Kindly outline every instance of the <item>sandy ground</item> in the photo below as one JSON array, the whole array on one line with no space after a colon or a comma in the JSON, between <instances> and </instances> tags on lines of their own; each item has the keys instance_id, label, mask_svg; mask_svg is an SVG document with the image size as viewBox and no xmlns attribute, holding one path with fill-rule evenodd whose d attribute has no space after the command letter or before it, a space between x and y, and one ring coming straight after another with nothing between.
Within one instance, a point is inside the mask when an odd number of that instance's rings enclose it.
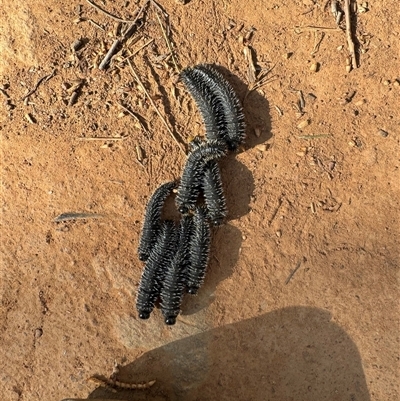
<instances>
[{"instance_id":1,"label":"sandy ground","mask_svg":"<svg viewBox=\"0 0 400 401\"><path fill-rule=\"evenodd\" d=\"M336 28L335 21L324 1L261 2L256 0L161 2L171 24L168 34L178 68L199 63L215 64L234 87L244 105L248 135L243 148L220 163L229 210L228 222L213 232L212 255L205 283L197 297L186 297L176 326L166 327L158 309L148 321L139 321L135 308L135 298L142 268L136 252L146 201L157 185L181 176L188 140L205 132L193 99L176 77L176 70L157 18L166 27L165 19L153 6L105 72L96 68L118 33L115 21L83 0L20 1L0 0L0 128L2 157L1 238L0 394L5 401L50 400L103 397L130 400L399 400L399 120L399 51L400 29L397 1L370 1L366 11L353 14L352 23L359 68L346 72L347 45L345 33L334 29L316 30L310 27ZM151 390L112 392L85 381L92 374L110 375L115 361L123 365L117 379L133 383L157 380ZM133 1L97 1L100 7L125 20L133 20L138 4ZM264 85L253 91L243 46L252 48L258 80L273 66ZM65 212L98 214L102 217L54 223L54 218ZM137 51L131 59L136 72L171 131L162 122L124 58ZM301 90L306 102L300 113L296 108ZM75 52L71 45L80 38ZM317 72L309 69L317 62Z\"/></svg>"}]
</instances>

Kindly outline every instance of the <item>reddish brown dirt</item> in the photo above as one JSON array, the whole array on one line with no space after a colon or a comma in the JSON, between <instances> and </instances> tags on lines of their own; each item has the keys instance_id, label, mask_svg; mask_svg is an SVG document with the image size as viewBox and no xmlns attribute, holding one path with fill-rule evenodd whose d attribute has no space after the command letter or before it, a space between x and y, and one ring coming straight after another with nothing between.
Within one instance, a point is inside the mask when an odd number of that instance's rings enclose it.
<instances>
[{"instance_id":1,"label":"reddish brown dirt","mask_svg":"<svg viewBox=\"0 0 400 401\"><path fill-rule=\"evenodd\" d=\"M106 72L92 67L114 41L115 22L83 1L0 1L0 53L0 127L2 155L0 393L5 401L58 400L70 397L171 400L399 400L398 288L399 256L399 53L400 27L397 1L376 0L353 19L360 67L346 73L347 42L344 32L326 30L318 51L311 56L316 38L314 30L295 31L294 26L336 27L325 1L262 2L258 1L191 1L186 5L170 0L161 2L169 16L174 53L180 66L208 63L218 65L243 100L248 128L245 147L220 163L230 213L227 223L214 232L211 261L205 284L196 298L185 298L182 314L174 327L165 327L158 309L148 322L137 319L135 297L142 269L136 252L146 199L160 183L180 177L185 158L133 77L127 64L116 60ZM176 78L171 58L165 64L160 56L169 53L152 7L136 36L139 41L123 46L121 59L151 39L155 41L133 57L134 67L167 123L183 145L204 131L195 102ZM158 380L150 391L113 393L85 382L94 373L110 375L115 360L123 364L119 379L134 382ZM272 68L270 81L256 91L248 92L249 80L241 40L253 26L255 30L248 42L260 68ZM138 5L131 1L97 1L105 10L131 20ZM102 214L102 218L55 223L54 218L65 211ZM84 80L75 103L68 107L69 87L77 80ZM304 115L299 119L294 108L300 89L305 97ZM54 77L43 81L24 103L23 96L54 69ZM121 102L140 117L142 126L118 106ZM83 46L73 55L70 45L81 37ZM85 140L81 138L124 136L122 140ZM137 160L136 145L145 153L142 165ZM309 70L313 61L320 64L317 73ZM310 124L301 130L296 126L308 118ZM103 26L104 31L89 22L88 18Z\"/></svg>"}]
</instances>

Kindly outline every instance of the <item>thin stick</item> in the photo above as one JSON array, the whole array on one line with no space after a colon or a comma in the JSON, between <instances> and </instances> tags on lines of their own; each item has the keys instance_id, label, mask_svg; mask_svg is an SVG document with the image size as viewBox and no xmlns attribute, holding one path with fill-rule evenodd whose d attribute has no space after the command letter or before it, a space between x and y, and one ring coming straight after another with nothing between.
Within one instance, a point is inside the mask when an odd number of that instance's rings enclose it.
<instances>
[{"instance_id":1,"label":"thin stick","mask_svg":"<svg viewBox=\"0 0 400 401\"><path fill-rule=\"evenodd\" d=\"M104 216L100 214L92 213L81 213L70 212L66 213L63 213L52 220L55 222L60 222L72 220L91 219L103 218Z\"/></svg>"},{"instance_id":2,"label":"thin stick","mask_svg":"<svg viewBox=\"0 0 400 401\"><path fill-rule=\"evenodd\" d=\"M128 38L131 34L137 22L144 11L145 8L148 4L150 0L147 0L139 10L136 15L135 19L132 22L131 21L129 26L124 33L122 39L123 41Z\"/></svg>"},{"instance_id":3,"label":"thin stick","mask_svg":"<svg viewBox=\"0 0 400 401\"><path fill-rule=\"evenodd\" d=\"M300 267L302 262L302 258L297 264L295 268L288 277L285 282L286 286L288 284L294 275Z\"/></svg>"},{"instance_id":4,"label":"thin stick","mask_svg":"<svg viewBox=\"0 0 400 401\"><path fill-rule=\"evenodd\" d=\"M148 41L142 46L134 52L125 58L118 62L120 63L120 64L136 55L138 53L143 49L153 42L154 42L154 38Z\"/></svg>"},{"instance_id":5,"label":"thin stick","mask_svg":"<svg viewBox=\"0 0 400 401\"><path fill-rule=\"evenodd\" d=\"M132 32L133 28L136 24L139 18L143 12L145 7L146 7L149 2L149 0L147 0L140 9L137 13L135 19L132 21L128 21L129 25L130 24L128 28L124 34L121 39L116 39L100 64L99 67L100 70L104 70L109 62L110 60L116 52L119 45L123 43ZM86 0L89 1L90 3L90 0Z\"/></svg>"},{"instance_id":6,"label":"thin stick","mask_svg":"<svg viewBox=\"0 0 400 401\"><path fill-rule=\"evenodd\" d=\"M329 137L332 135L330 134L318 134L314 135L306 135L296 136L300 139L304 139L309 140L321 138Z\"/></svg>"},{"instance_id":7,"label":"thin stick","mask_svg":"<svg viewBox=\"0 0 400 401\"><path fill-rule=\"evenodd\" d=\"M89 4L104 14L113 19L119 22L128 23L132 22L133 21L123 19L112 14L100 7L90 0L86 0Z\"/></svg>"},{"instance_id":8,"label":"thin stick","mask_svg":"<svg viewBox=\"0 0 400 401\"><path fill-rule=\"evenodd\" d=\"M77 138L78 140L83 141L116 141L125 140L128 136L129 135L122 137L81 137Z\"/></svg>"},{"instance_id":9,"label":"thin stick","mask_svg":"<svg viewBox=\"0 0 400 401\"><path fill-rule=\"evenodd\" d=\"M42 82L46 82L50 79L55 75L56 70L53 70L51 74L44 76L38 80L38 81L32 90L31 90L25 95L20 99L23 100L24 100L34 93Z\"/></svg>"},{"instance_id":10,"label":"thin stick","mask_svg":"<svg viewBox=\"0 0 400 401\"><path fill-rule=\"evenodd\" d=\"M179 73L180 69L179 69L176 61L174 55L171 44L167 35L165 31L160 18L157 11L156 12L157 19L158 21L160 26L166 43L171 55L175 68L176 72ZM152 0L152 4L156 6L155 2L153 1Z\"/></svg>"},{"instance_id":11,"label":"thin stick","mask_svg":"<svg viewBox=\"0 0 400 401\"><path fill-rule=\"evenodd\" d=\"M351 27L350 5L350 1L349 0L345 0L344 3L344 7L346 26L346 34L348 45L349 52L351 57L351 64L352 68L358 68L357 63L355 51L355 46L352 38Z\"/></svg>"},{"instance_id":12,"label":"thin stick","mask_svg":"<svg viewBox=\"0 0 400 401\"><path fill-rule=\"evenodd\" d=\"M130 67L132 73L139 85L141 86L149 101L165 126L173 139L176 143L181 151L186 155L185 151L182 147L180 143L168 125L166 121L156 106L150 95L135 71L132 64L130 60L128 60L128 63Z\"/></svg>"},{"instance_id":13,"label":"thin stick","mask_svg":"<svg viewBox=\"0 0 400 401\"><path fill-rule=\"evenodd\" d=\"M139 123L139 124L145 132L149 135L150 135L150 133L146 128L144 125L136 115L135 113L134 113L129 109L122 104L123 103L117 102L117 104L129 114L135 121Z\"/></svg>"},{"instance_id":14,"label":"thin stick","mask_svg":"<svg viewBox=\"0 0 400 401\"><path fill-rule=\"evenodd\" d=\"M103 31L105 31L105 29L99 24L93 20L92 19L88 19L87 21L97 28Z\"/></svg>"},{"instance_id":15,"label":"thin stick","mask_svg":"<svg viewBox=\"0 0 400 401\"><path fill-rule=\"evenodd\" d=\"M110 61L110 60L115 54L118 47L121 43L119 39L116 39L113 43L111 47L103 59L98 68L100 69L98 70L104 70Z\"/></svg>"},{"instance_id":16,"label":"thin stick","mask_svg":"<svg viewBox=\"0 0 400 401\"><path fill-rule=\"evenodd\" d=\"M341 29L337 27L333 28L329 27L309 26L297 26L295 27L294 28L296 33L303 33L301 32L302 30L309 31L331 31L342 32L342 30Z\"/></svg>"},{"instance_id":17,"label":"thin stick","mask_svg":"<svg viewBox=\"0 0 400 401\"><path fill-rule=\"evenodd\" d=\"M309 54L313 55L316 54L319 50L320 46L325 35L325 33L323 32L321 32L321 36L319 40L317 40L317 32L319 31L315 31L315 40L314 47L311 53Z\"/></svg>"}]
</instances>

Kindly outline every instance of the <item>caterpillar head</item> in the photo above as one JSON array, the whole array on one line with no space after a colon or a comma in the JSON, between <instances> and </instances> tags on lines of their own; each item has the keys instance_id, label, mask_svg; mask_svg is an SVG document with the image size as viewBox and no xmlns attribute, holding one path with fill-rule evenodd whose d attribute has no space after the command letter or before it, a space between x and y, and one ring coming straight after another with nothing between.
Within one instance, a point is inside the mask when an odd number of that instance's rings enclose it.
<instances>
[{"instance_id":1,"label":"caterpillar head","mask_svg":"<svg viewBox=\"0 0 400 401\"><path fill-rule=\"evenodd\" d=\"M139 260L144 262L145 261L148 259L149 255L147 253L141 252L139 254Z\"/></svg>"},{"instance_id":2,"label":"caterpillar head","mask_svg":"<svg viewBox=\"0 0 400 401\"><path fill-rule=\"evenodd\" d=\"M139 318L144 320L149 318L150 317L150 313L149 312L141 311L139 313Z\"/></svg>"},{"instance_id":3,"label":"caterpillar head","mask_svg":"<svg viewBox=\"0 0 400 401\"><path fill-rule=\"evenodd\" d=\"M192 295L196 295L198 290L198 289L194 287L189 287L191 288L188 288L187 292Z\"/></svg>"},{"instance_id":4,"label":"caterpillar head","mask_svg":"<svg viewBox=\"0 0 400 401\"><path fill-rule=\"evenodd\" d=\"M189 208L187 206L181 205L178 209L181 214L187 214L189 212Z\"/></svg>"},{"instance_id":5,"label":"caterpillar head","mask_svg":"<svg viewBox=\"0 0 400 401\"><path fill-rule=\"evenodd\" d=\"M216 218L215 218L211 221L214 227L215 226L219 226L223 223L223 219L222 217L218 217Z\"/></svg>"},{"instance_id":6,"label":"caterpillar head","mask_svg":"<svg viewBox=\"0 0 400 401\"><path fill-rule=\"evenodd\" d=\"M176 322L176 317L174 316L167 316L165 319L165 323L168 325L174 325Z\"/></svg>"}]
</instances>

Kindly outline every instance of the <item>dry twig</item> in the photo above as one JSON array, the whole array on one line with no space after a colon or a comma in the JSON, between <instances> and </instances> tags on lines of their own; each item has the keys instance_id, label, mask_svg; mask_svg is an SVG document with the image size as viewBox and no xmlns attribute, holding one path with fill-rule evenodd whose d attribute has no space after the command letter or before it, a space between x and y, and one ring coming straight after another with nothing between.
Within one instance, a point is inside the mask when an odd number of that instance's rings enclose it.
<instances>
[{"instance_id":1,"label":"dry twig","mask_svg":"<svg viewBox=\"0 0 400 401\"><path fill-rule=\"evenodd\" d=\"M86 0L89 4L104 14L113 19L119 22L127 23L131 23L133 21L123 19L112 14L100 7L90 0Z\"/></svg>"},{"instance_id":2,"label":"dry twig","mask_svg":"<svg viewBox=\"0 0 400 401\"><path fill-rule=\"evenodd\" d=\"M357 63L355 51L355 46L352 38L351 27L350 5L350 0L345 0L344 3L344 7L346 26L346 36L348 44L348 47L351 58L351 65L353 69L357 67Z\"/></svg>"},{"instance_id":3,"label":"dry twig","mask_svg":"<svg viewBox=\"0 0 400 401\"><path fill-rule=\"evenodd\" d=\"M136 15L135 19L132 21L128 21L129 25L129 26L125 32L120 39L116 39L100 64L99 67L100 70L104 70L110 61L112 57L116 54L118 47L131 35L132 31L136 25L145 8L148 4L150 0L147 0L139 10Z\"/></svg>"},{"instance_id":4,"label":"dry twig","mask_svg":"<svg viewBox=\"0 0 400 401\"><path fill-rule=\"evenodd\" d=\"M56 70L53 70L51 74L44 76L38 80L38 81L32 90L31 90L25 95L20 99L23 100L24 100L34 93L42 82L46 82L54 76L56 72Z\"/></svg>"},{"instance_id":5,"label":"dry twig","mask_svg":"<svg viewBox=\"0 0 400 401\"><path fill-rule=\"evenodd\" d=\"M303 260L301 259L300 259L295 268L288 277L285 282L286 286L288 284L294 275L300 267Z\"/></svg>"},{"instance_id":6,"label":"dry twig","mask_svg":"<svg viewBox=\"0 0 400 401\"><path fill-rule=\"evenodd\" d=\"M152 106L167 129L169 133L178 146L181 151L186 155L185 151L182 147L180 143L162 115L160 111L158 109L150 95L140 79L133 67L132 63L128 59L128 63L130 67L132 74L136 80L143 90Z\"/></svg>"},{"instance_id":7,"label":"dry twig","mask_svg":"<svg viewBox=\"0 0 400 401\"><path fill-rule=\"evenodd\" d=\"M174 54L170 41L159 16L159 14L156 10L156 13L157 19L161 28L165 41L170 52L172 60L174 64L176 72L178 73L181 71L180 70L177 64ZM156 9L160 10L160 7L153 1L150 2L155 6ZM164 15L166 14L164 13L163 13ZM168 18L168 16L165 17Z\"/></svg>"}]
</instances>

